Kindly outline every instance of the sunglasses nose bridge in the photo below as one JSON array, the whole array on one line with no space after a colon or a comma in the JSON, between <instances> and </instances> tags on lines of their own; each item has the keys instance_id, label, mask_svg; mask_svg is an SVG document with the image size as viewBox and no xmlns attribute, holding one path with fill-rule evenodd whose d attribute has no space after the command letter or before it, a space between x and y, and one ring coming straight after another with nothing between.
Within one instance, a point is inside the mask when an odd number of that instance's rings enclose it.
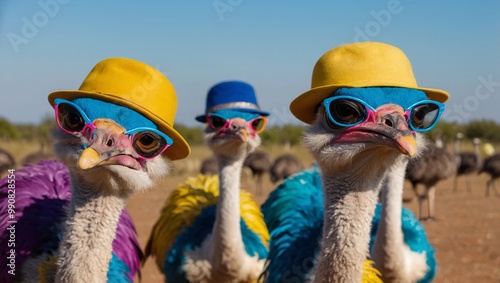
<instances>
[{"instance_id":1,"label":"sunglasses nose bridge","mask_svg":"<svg viewBox=\"0 0 500 283\"><path fill-rule=\"evenodd\" d=\"M247 121L241 118L235 118L231 119L228 119L228 128L232 130L238 130L247 126Z\"/></svg>"},{"instance_id":2,"label":"sunglasses nose bridge","mask_svg":"<svg viewBox=\"0 0 500 283\"><path fill-rule=\"evenodd\" d=\"M378 110L375 115L375 119L378 124L394 129L404 131L409 131L409 126L407 120L406 113L402 112L402 109L390 108L383 108L385 109Z\"/></svg>"}]
</instances>

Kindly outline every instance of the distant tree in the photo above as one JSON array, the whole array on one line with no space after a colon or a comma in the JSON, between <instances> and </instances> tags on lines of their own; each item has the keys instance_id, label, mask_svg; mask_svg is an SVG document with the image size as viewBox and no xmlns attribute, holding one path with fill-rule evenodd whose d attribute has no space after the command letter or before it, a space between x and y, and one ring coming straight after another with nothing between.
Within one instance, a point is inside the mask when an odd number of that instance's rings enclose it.
<instances>
[{"instance_id":1,"label":"distant tree","mask_svg":"<svg viewBox=\"0 0 500 283\"><path fill-rule=\"evenodd\" d=\"M494 121L490 120L476 120L468 123L464 128L464 134L468 139L479 138L486 142L486 141L490 142L499 143L500 141L500 125Z\"/></svg>"},{"instance_id":2,"label":"distant tree","mask_svg":"<svg viewBox=\"0 0 500 283\"><path fill-rule=\"evenodd\" d=\"M203 129L200 127L189 127L185 125L181 124L176 124L174 128L178 131L181 136L191 145L196 145L201 144L204 142L202 137Z\"/></svg>"},{"instance_id":3,"label":"distant tree","mask_svg":"<svg viewBox=\"0 0 500 283\"><path fill-rule=\"evenodd\" d=\"M41 141L45 143L49 143L50 141L52 128L53 129L58 126L57 125L55 119L51 116L53 115L48 115L43 118L42 122L38 125L37 134L37 138Z\"/></svg>"},{"instance_id":4,"label":"distant tree","mask_svg":"<svg viewBox=\"0 0 500 283\"><path fill-rule=\"evenodd\" d=\"M18 133L14 125L10 123L7 119L3 118L0 118L0 138L9 139L17 139L18 137Z\"/></svg>"},{"instance_id":5,"label":"distant tree","mask_svg":"<svg viewBox=\"0 0 500 283\"><path fill-rule=\"evenodd\" d=\"M286 142L292 145L300 144L303 131L304 131L305 127L301 126L293 125L285 125L283 126L279 126L269 127L261 133L261 137L264 144L276 144Z\"/></svg>"},{"instance_id":6,"label":"distant tree","mask_svg":"<svg viewBox=\"0 0 500 283\"><path fill-rule=\"evenodd\" d=\"M456 122L449 122L441 120L435 127L435 128L430 131L426 134L430 139L434 141L435 138L437 133L440 133L441 135L442 140L446 143L453 142L454 138L458 132L463 132L463 128L464 126L459 124Z\"/></svg>"}]
</instances>

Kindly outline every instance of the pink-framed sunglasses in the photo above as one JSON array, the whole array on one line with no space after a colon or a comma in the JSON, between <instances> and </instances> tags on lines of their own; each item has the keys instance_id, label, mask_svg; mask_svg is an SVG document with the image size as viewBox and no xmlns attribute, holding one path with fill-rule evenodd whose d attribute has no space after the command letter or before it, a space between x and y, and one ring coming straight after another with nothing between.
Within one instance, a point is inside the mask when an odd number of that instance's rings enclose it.
<instances>
[{"instance_id":1,"label":"pink-framed sunglasses","mask_svg":"<svg viewBox=\"0 0 500 283\"><path fill-rule=\"evenodd\" d=\"M206 120L208 121L208 125L213 129L217 131L221 131L231 126L231 120L219 115L212 113L207 114ZM247 122L247 124L252 131L252 134L260 134L264 130L267 123L267 118L263 116L259 116Z\"/></svg>"},{"instance_id":2,"label":"pink-framed sunglasses","mask_svg":"<svg viewBox=\"0 0 500 283\"><path fill-rule=\"evenodd\" d=\"M76 104L67 100L57 98L54 101L55 106L54 106L56 121L59 128L66 133L74 135L79 134L83 135L92 141L94 132L97 128L83 110ZM124 132L123 134L127 135L131 141L133 148L138 154L140 158L146 160L151 159L163 153L167 148L173 144L173 139L156 129L147 127L138 127Z\"/></svg>"}]
</instances>

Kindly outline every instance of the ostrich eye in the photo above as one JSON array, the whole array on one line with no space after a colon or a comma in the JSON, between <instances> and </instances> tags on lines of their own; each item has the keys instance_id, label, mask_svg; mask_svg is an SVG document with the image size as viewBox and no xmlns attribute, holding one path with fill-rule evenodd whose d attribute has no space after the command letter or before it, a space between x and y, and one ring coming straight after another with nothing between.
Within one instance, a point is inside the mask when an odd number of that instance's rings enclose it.
<instances>
[{"instance_id":1,"label":"ostrich eye","mask_svg":"<svg viewBox=\"0 0 500 283\"><path fill-rule=\"evenodd\" d=\"M216 130L220 129L226 125L226 120L223 118L218 116L212 115L210 116L209 117L209 124L212 128Z\"/></svg>"},{"instance_id":2,"label":"ostrich eye","mask_svg":"<svg viewBox=\"0 0 500 283\"><path fill-rule=\"evenodd\" d=\"M419 129L425 129L429 127L434 123L438 116L439 110L438 105L431 103L424 103L413 107L411 111L410 122L414 128Z\"/></svg>"},{"instance_id":3,"label":"ostrich eye","mask_svg":"<svg viewBox=\"0 0 500 283\"><path fill-rule=\"evenodd\" d=\"M366 107L358 102L347 99L338 99L331 101L327 110L335 123L345 126L353 125L362 121L365 119L367 114Z\"/></svg>"},{"instance_id":4,"label":"ostrich eye","mask_svg":"<svg viewBox=\"0 0 500 283\"><path fill-rule=\"evenodd\" d=\"M140 132L134 135L133 142L133 146L137 153L146 158L152 157L158 154L158 152L164 149L167 143L164 138L157 134L153 132L149 132L145 131L146 132Z\"/></svg>"},{"instance_id":5,"label":"ostrich eye","mask_svg":"<svg viewBox=\"0 0 500 283\"><path fill-rule=\"evenodd\" d=\"M68 104L59 104L58 119L61 127L70 132L78 132L82 131L85 126L85 122L83 118L78 110L72 106Z\"/></svg>"},{"instance_id":6,"label":"ostrich eye","mask_svg":"<svg viewBox=\"0 0 500 283\"><path fill-rule=\"evenodd\" d=\"M263 117L258 117L260 118L256 118L251 122L251 126L255 131L255 132L259 133L263 131L265 127L266 123L266 119Z\"/></svg>"}]
</instances>

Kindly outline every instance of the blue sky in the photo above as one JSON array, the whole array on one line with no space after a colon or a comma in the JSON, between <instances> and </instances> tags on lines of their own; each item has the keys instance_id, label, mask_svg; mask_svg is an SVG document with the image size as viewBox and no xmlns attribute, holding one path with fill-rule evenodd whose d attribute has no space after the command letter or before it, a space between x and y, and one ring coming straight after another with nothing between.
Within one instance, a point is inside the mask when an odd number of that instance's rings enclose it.
<instances>
[{"instance_id":1,"label":"blue sky","mask_svg":"<svg viewBox=\"0 0 500 283\"><path fill-rule=\"evenodd\" d=\"M127 57L142 61L160 69L175 86L179 99L176 123L196 125L194 117L203 112L206 92L213 84L225 80L235 79L247 81L255 87L261 108L271 112L270 124L299 123L288 111L288 104L300 94L309 89L312 70L317 59L326 51L341 44L359 41L380 41L395 45L402 49L411 60L419 86L448 90L451 96L443 119L466 122L472 119L492 119L500 122L500 4L497 0L479 1L450 1L400 0L367 1L229 0L189 1L185 0L143 1L122 0L106 1L50 0L31 1L1 0L0 8L0 116L16 123L36 123L53 112L46 99L50 92L63 89L77 89L87 74L98 61L108 57Z\"/></svg>"}]
</instances>

